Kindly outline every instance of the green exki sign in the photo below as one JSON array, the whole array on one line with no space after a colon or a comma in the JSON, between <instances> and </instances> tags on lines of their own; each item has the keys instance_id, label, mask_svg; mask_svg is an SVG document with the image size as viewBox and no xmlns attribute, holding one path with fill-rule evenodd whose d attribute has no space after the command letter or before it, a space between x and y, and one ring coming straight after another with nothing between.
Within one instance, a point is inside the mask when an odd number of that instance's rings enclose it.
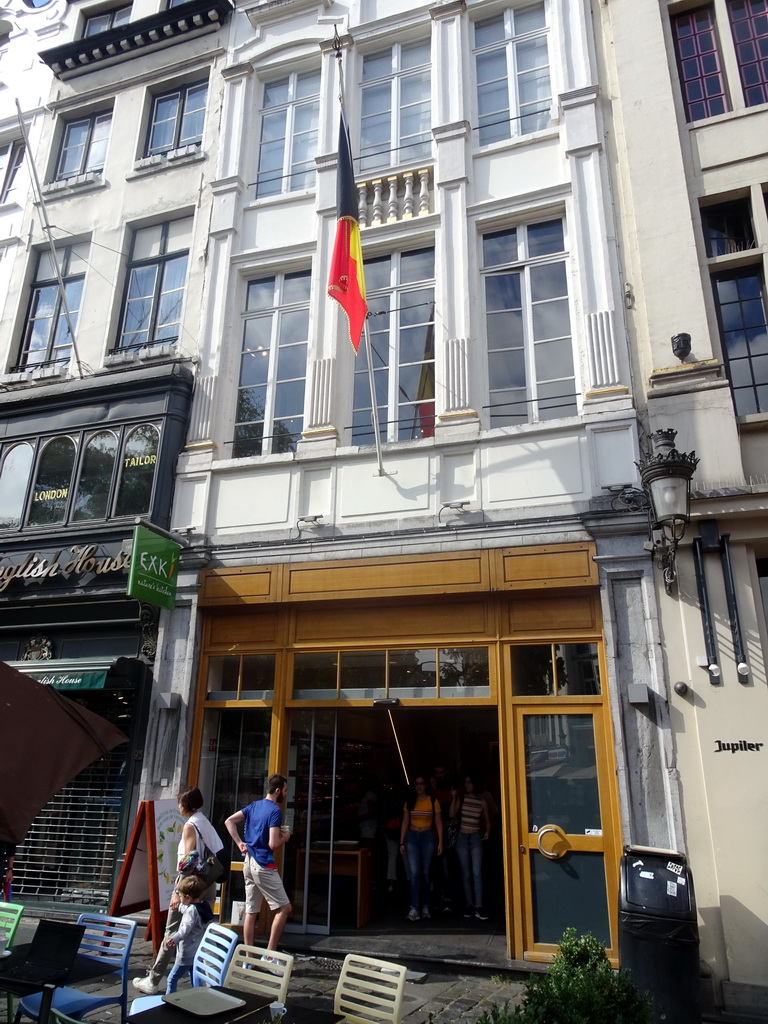
<instances>
[{"instance_id":1,"label":"green exki sign","mask_svg":"<svg viewBox=\"0 0 768 1024\"><path fill-rule=\"evenodd\" d=\"M181 545L140 525L134 527L133 546L126 595L165 608L173 608L175 604L179 557Z\"/></svg>"}]
</instances>

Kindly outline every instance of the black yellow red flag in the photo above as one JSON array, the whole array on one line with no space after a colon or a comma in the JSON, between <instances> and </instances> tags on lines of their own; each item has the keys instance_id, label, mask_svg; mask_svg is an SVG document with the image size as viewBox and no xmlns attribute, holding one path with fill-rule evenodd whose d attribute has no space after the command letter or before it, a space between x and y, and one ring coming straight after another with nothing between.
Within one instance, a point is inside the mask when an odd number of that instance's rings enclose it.
<instances>
[{"instance_id":1,"label":"black yellow red flag","mask_svg":"<svg viewBox=\"0 0 768 1024\"><path fill-rule=\"evenodd\" d=\"M359 349L361 336L368 308L366 300L358 210L358 195L355 183L348 127L342 110L340 117L337 181L337 228L329 275L328 294L340 304L347 316L350 340L356 353Z\"/></svg>"}]
</instances>

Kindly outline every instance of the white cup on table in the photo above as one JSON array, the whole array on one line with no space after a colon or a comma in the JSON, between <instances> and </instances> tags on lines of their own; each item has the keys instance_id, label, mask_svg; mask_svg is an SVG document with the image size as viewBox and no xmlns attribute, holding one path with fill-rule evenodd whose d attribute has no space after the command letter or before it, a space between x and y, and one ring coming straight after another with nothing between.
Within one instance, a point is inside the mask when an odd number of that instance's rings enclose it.
<instances>
[{"instance_id":1,"label":"white cup on table","mask_svg":"<svg viewBox=\"0 0 768 1024\"><path fill-rule=\"evenodd\" d=\"M274 1002L269 1005L270 1016L272 1020L282 1021L286 1012L285 1004L281 1002Z\"/></svg>"},{"instance_id":2,"label":"white cup on table","mask_svg":"<svg viewBox=\"0 0 768 1024\"><path fill-rule=\"evenodd\" d=\"M0 955L4 954L6 950L7 938L6 933L0 930Z\"/></svg>"}]
</instances>

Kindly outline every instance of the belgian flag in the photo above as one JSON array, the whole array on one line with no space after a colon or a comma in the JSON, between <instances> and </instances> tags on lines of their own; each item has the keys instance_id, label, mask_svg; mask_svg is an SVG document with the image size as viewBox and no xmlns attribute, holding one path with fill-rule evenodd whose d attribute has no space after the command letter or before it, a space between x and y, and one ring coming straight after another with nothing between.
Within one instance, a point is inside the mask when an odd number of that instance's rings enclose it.
<instances>
[{"instance_id":1,"label":"belgian flag","mask_svg":"<svg viewBox=\"0 0 768 1024\"><path fill-rule=\"evenodd\" d=\"M354 176L349 133L342 108L340 116L337 180L337 229L331 263L328 287L328 295L340 303L348 319L350 341L357 354L359 348L361 336L368 308L366 299L358 214L358 197Z\"/></svg>"}]
</instances>

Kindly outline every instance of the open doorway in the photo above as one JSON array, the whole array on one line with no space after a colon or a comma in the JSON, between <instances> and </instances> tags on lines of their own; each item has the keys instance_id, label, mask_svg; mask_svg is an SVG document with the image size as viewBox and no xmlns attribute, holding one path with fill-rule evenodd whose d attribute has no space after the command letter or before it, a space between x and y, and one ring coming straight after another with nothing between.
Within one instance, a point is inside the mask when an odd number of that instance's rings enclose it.
<instances>
[{"instance_id":1,"label":"open doorway","mask_svg":"<svg viewBox=\"0 0 768 1024\"><path fill-rule=\"evenodd\" d=\"M449 803L451 782L461 787L468 772L477 779L491 815L491 834L482 845L483 904L489 919L466 918L462 866L454 848L433 863L430 930L451 933L469 928L490 933L504 930L504 894L497 710L493 707L427 707L310 709L293 712L288 772L292 776L291 799L285 812L294 834L285 851L284 875L295 910L290 929L327 935L349 930L391 933L413 931L413 923L406 921L409 905L408 869L399 851L399 822L409 782L422 773L430 779L437 773L438 798Z\"/></svg>"}]
</instances>

